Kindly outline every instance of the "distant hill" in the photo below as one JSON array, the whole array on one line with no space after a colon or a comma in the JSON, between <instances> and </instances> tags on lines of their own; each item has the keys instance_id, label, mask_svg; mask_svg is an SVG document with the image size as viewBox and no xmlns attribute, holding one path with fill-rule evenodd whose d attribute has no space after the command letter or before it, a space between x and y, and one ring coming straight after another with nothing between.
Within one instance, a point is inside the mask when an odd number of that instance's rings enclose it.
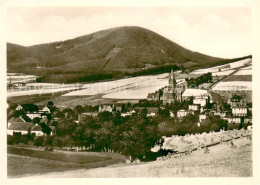
<instances>
[{"instance_id":1,"label":"distant hill","mask_svg":"<svg viewBox=\"0 0 260 185\"><path fill-rule=\"evenodd\" d=\"M218 64L222 59L209 56L196 52L192 52L156 33L146 29L138 27L119 27L93 33L91 34L64 41L37 45L26 47L10 43L7 43L7 66L8 72L23 72L23 73L39 75L43 76L43 81L54 82L75 82L87 75L105 74L115 74L111 78L121 76L125 72L139 71L148 66L153 66L174 65L186 67L198 67Z\"/></svg>"}]
</instances>

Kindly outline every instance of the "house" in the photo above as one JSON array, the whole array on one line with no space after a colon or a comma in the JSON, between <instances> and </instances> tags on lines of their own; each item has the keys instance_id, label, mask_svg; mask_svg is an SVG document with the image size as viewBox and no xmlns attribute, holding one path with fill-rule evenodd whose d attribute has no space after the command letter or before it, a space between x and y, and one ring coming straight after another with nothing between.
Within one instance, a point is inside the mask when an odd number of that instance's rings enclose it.
<instances>
[{"instance_id":1,"label":"house","mask_svg":"<svg viewBox=\"0 0 260 185\"><path fill-rule=\"evenodd\" d=\"M242 118L238 117L227 116L222 119L229 121L227 122L229 123L241 123L241 119Z\"/></svg>"},{"instance_id":2,"label":"house","mask_svg":"<svg viewBox=\"0 0 260 185\"><path fill-rule=\"evenodd\" d=\"M207 118L207 115L203 113L201 114L199 114L199 122L201 122Z\"/></svg>"},{"instance_id":3,"label":"house","mask_svg":"<svg viewBox=\"0 0 260 185\"><path fill-rule=\"evenodd\" d=\"M47 124L49 120L45 117L41 119L39 123L43 123Z\"/></svg>"},{"instance_id":4,"label":"house","mask_svg":"<svg viewBox=\"0 0 260 185\"><path fill-rule=\"evenodd\" d=\"M180 109L182 110L177 111L177 117L180 118L187 116L188 113L190 113L186 110Z\"/></svg>"},{"instance_id":5,"label":"house","mask_svg":"<svg viewBox=\"0 0 260 185\"><path fill-rule=\"evenodd\" d=\"M43 136L44 134L42 131L42 127L40 125L36 124L37 125L33 125L31 129L31 134L35 134L35 136Z\"/></svg>"},{"instance_id":6,"label":"house","mask_svg":"<svg viewBox=\"0 0 260 185\"><path fill-rule=\"evenodd\" d=\"M38 112L50 113L51 111L50 110L47 106L45 107L41 110Z\"/></svg>"},{"instance_id":7,"label":"house","mask_svg":"<svg viewBox=\"0 0 260 185\"><path fill-rule=\"evenodd\" d=\"M157 91L154 93L148 93L147 98L148 101L158 101L159 99L159 93Z\"/></svg>"},{"instance_id":8,"label":"house","mask_svg":"<svg viewBox=\"0 0 260 185\"><path fill-rule=\"evenodd\" d=\"M189 110L191 110L195 111L200 110L200 106L195 104L191 104L193 105L189 105Z\"/></svg>"},{"instance_id":9,"label":"house","mask_svg":"<svg viewBox=\"0 0 260 185\"><path fill-rule=\"evenodd\" d=\"M99 112L103 112L107 111L108 112L112 112L114 108L114 105L99 105Z\"/></svg>"},{"instance_id":10,"label":"house","mask_svg":"<svg viewBox=\"0 0 260 185\"><path fill-rule=\"evenodd\" d=\"M244 117L247 115L247 108L245 107L232 107L232 114L233 116Z\"/></svg>"},{"instance_id":11,"label":"house","mask_svg":"<svg viewBox=\"0 0 260 185\"><path fill-rule=\"evenodd\" d=\"M19 123L23 122L27 122L21 117L17 117L19 118L13 117L8 121L8 128L11 124L12 123L19 122Z\"/></svg>"},{"instance_id":12,"label":"house","mask_svg":"<svg viewBox=\"0 0 260 185\"><path fill-rule=\"evenodd\" d=\"M199 89L192 88L188 88L183 92L182 96L183 100L187 99L191 97L198 97L203 96L204 98L204 96L208 97L208 92L207 90ZM198 104L200 103L193 102L193 104Z\"/></svg>"},{"instance_id":13,"label":"house","mask_svg":"<svg viewBox=\"0 0 260 185\"><path fill-rule=\"evenodd\" d=\"M23 109L24 108L20 105L18 105L15 110L18 111Z\"/></svg>"},{"instance_id":14,"label":"house","mask_svg":"<svg viewBox=\"0 0 260 185\"><path fill-rule=\"evenodd\" d=\"M246 104L246 100L245 95L243 96L237 95L236 93L228 100L228 104L232 105L231 106L231 108L236 107L244 107L248 106Z\"/></svg>"},{"instance_id":15,"label":"house","mask_svg":"<svg viewBox=\"0 0 260 185\"><path fill-rule=\"evenodd\" d=\"M201 106L202 107L204 107L206 105L209 98L207 95L202 95L200 96L195 96L193 100L193 104L197 104Z\"/></svg>"},{"instance_id":16,"label":"house","mask_svg":"<svg viewBox=\"0 0 260 185\"><path fill-rule=\"evenodd\" d=\"M17 133L19 133L23 135L28 134L28 130L29 132L30 130L33 125L33 123L29 122L13 122L12 124L11 122L9 126L8 124L7 134L9 135L13 135Z\"/></svg>"},{"instance_id":17,"label":"house","mask_svg":"<svg viewBox=\"0 0 260 185\"><path fill-rule=\"evenodd\" d=\"M38 112L29 113L31 112L27 113L26 116L27 116L32 120L37 117L40 118L42 118L42 114Z\"/></svg>"},{"instance_id":18,"label":"house","mask_svg":"<svg viewBox=\"0 0 260 185\"><path fill-rule=\"evenodd\" d=\"M244 123L248 123L246 124L251 123L252 123L252 117L246 117L248 118L244 118Z\"/></svg>"},{"instance_id":19,"label":"house","mask_svg":"<svg viewBox=\"0 0 260 185\"><path fill-rule=\"evenodd\" d=\"M132 111L129 111L125 113L121 113L121 117L131 116L133 114L137 112L134 110L130 110Z\"/></svg>"},{"instance_id":20,"label":"house","mask_svg":"<svg viewBox=\"0 0 260 185\"><path fill-rule=\"evenodd\" d=\"M170 112L170 117L173 118L174 117L174 113L171 111Z\"/></svg>"}]
</instances>

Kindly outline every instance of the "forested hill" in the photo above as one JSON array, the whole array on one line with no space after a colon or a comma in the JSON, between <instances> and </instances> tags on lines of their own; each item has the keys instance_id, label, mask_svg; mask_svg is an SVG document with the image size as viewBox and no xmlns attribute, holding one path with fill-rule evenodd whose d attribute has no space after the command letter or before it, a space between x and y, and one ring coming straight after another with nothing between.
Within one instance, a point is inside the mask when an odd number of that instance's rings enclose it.
<instances>
[{"instance_id":1,"label":"forested hill","mask_svg":"<svg viewBox=\"0 0 260 185\"><path fill-rule=\"evenodd\" d=\"M64 41L37 45L26 47L14 44L7 43L7 66L8 72L19 72L43 76L43 81L62 82L75 82L87 76L96 75L112 76L112 78L125 75L125 72L135 72L147 68L169 65L176 65L180 67L199 67L218 64L222 59L213 57L190 51L160 35L156 33L146 29L138 27L119 27L93 33L73 39Z\"/></svg>"}]
</instances>

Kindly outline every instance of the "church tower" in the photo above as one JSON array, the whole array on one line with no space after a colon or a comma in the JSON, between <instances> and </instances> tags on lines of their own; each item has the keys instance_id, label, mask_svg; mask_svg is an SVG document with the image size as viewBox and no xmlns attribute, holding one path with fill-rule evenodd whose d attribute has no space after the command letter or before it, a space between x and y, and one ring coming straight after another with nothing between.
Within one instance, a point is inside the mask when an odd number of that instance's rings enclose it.
<instances>
[{"instance_id":1,"label":"church tower","mask_svg":"<svg viewBox=\"0 0 260 185\"><path fill-rule=\"evenodd\" d=\"M175 77L172 69L171 72L169 80L169 87L168 88L169 92L174 92L174 91L176 87L176 82Z\"/></svg>"}]
</instances>

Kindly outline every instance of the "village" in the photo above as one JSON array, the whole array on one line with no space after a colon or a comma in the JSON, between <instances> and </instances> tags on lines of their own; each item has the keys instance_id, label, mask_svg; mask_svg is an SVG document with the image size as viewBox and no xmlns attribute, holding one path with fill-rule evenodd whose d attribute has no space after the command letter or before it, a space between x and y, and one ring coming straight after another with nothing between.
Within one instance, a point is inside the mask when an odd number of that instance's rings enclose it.
<instances>
[{"instance_id":1,"label":"village","mask_svg":"<svg viewBox=\"0 0 260 185\"><path fill-rule=\"evenodd\" d=\"M79 125L83 122L89 124L87 120L99 120L101 115L109 114L107 118L113 116L121 121L125 119L127 124L127 120L135 115L143 115L151 121L155 121L159 129L159 136L163 137L175 135L183 135L209 132L214 131L240 129L252 130L252 103L248 102L243 92L233 93L230 98L226 101L217 94L206 88L197 88L192 85L187 86L190 79L175 79L173 70L169 75L169 82L167 86L153 93L149 93L146 100L140 100L139 103L133 104L129 103L125 104L100 104L95 106L87 105L83 106L79 105L72 109L68 108L62 109L56 107L51 100L44 106L39 107L33 104L15 105L9 108L8 115L9 119L7 125L8 144L15 144L24 143L39 146L54 147L54 143L48 144L44 143L44 137L49 136L54 137L61 132L65 132L64 127L71 126L70 132L74 132L77 128L74 124ZM88 146L80 145L67 139L59 146L63 147L80 149L93 148L94 142ZM210 74L205 74L206 78L202 82L200 87L204 87L208 83L212 82L212 78ZM27 135L33 136L33 139L25 139L21 137ZM193 130L184 129L185 125L189 125ZM109 146L103 151L112 151ZM177 131L175 129L177 122L179 125ZM211 122L215 120L217 123Z\"/></svg>"}]
</instances>

